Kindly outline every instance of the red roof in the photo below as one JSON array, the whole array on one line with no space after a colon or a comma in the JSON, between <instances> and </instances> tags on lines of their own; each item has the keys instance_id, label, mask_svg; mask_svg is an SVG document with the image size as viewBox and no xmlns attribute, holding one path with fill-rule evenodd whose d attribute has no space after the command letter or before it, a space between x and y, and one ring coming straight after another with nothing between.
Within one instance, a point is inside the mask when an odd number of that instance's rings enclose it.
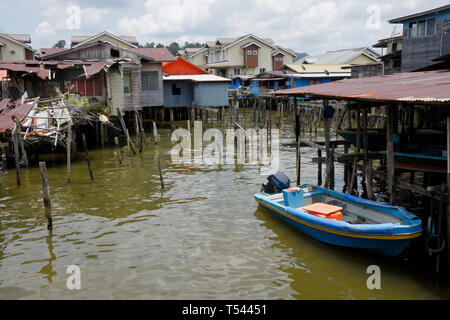
<instances>
[{"instance_id":1,"label":"red roof","mask_svg":"<svg viewBox=\"0 0 450 320\"><path fill-rule=\"evenodd\" d=\"M193 64L185 59L181 57L177 57L177 61L175 62L169 62L163 63L163 72L170 75L189 75L206 74L210 74L207 71Z\"/></svg>"},{"instance_id":2,"label":"red roof","mask_svg":"<svg viewBox=\"0 0 450 320\"><path fill-rule=\"evenodd\" d=\"M167 48L130 48L132 49L128 49L128 50L154 59L155 62L167 62L176 61L176 59L170 52Z\"/></svg>"},{"instance_id":3,"label":"red roof","mask_svg":"<svg viewBox=\"0 0 450 320\"><path fill-rule=\"evenodd\" d=\"M274 95L307 96L311 96L319 98L324 98L367 101L416 103L439 104L450 104L450 72L447 70L437 71L401 73L390 75L353 79L342 80L329 83L276 91Z\"/></svg>"}]
</instances>

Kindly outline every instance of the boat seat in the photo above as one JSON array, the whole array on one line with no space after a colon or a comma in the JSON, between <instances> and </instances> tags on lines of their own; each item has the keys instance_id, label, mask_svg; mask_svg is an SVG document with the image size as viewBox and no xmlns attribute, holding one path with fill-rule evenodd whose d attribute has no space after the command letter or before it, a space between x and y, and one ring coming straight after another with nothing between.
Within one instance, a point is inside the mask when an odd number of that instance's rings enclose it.
<instances>
[{"instance_id":1,"label":"boat seat","mask_svg":"<svg viewBox=\"0 0 450 320\"><path fill-rule=\"evenodd\" d=\"M328 219L333 219L341 221L343 221L343 216L341 211L344 209L341 207L336 206L324 203L314 203L312 204L301 208L305 211L315 216Z\"/></svg>"}]
</instances>

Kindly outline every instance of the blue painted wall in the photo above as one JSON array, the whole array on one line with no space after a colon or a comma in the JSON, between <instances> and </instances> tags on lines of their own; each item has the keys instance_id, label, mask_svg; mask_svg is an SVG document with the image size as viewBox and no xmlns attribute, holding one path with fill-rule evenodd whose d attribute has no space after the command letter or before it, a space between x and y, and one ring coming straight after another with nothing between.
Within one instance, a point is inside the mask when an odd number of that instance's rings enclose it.
<instances>
[{"instance_id":1,"label":"blue painted wall","mask_svg":"<svg viewBox=\"0 0 450 320\"><path fill-rule=\"evenodd\" d=\"M200 82L194 84L194 101L195 105L200 106L228 106L228 82Z\"/></svg>"},{"instance_id":2,"label":"blue painted wall","mask_svg":"<svg viewBox=\"0 0 450 320\"><path fill-rule=\"evenodd\" d=\"M259 96L259 81L252 81L251 84L251 91L255 96Z\"/></svg>"},{"instance_id":3,"label":"blue painted wall","mask_svg":"<svg viewBox=\"0 0 450 320\"><path fill-rule=\"evenodd\" d=\"M166 80L163 82L164 88L164 106L191 106L193 102L194 98L193 90L194 90L192 83L189 81L170 81ZM181 88L181 95L172 95L172 84L174 83Z\"/></svg>"}]
</instances>

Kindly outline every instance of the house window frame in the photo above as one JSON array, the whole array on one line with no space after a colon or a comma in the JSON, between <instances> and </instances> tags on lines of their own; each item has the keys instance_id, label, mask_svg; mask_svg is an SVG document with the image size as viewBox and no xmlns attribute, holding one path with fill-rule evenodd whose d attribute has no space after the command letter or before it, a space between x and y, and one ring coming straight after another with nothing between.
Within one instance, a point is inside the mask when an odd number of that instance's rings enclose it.
<instances>
[{"instance_id":1,"label":"house window frame","mask_svg":"<svg viewBox=\"0 0 450 320\"><path fill-rule=\"evenodd\" d=\"M240 75L240 68L235 68L234 71L234 75Z\"/></svg>"},{"instance_id":2,"label":"house window frame","mask_svg":"<svg viewBox=\"0 0 450 320\"><path fill-rule=\"evenodd\" d=\"M248 50L247 53L247 55L251 56L252 54L252 50Z\"/></svg>"},{"instance_id":3,"label":"house window frame","mask_svg":"<svg viewBox=\"0 0 450 320\"><path fill-rule=\"evenodd\" d=\"M181 96L181 87L176 84L178 83L172 83L171 86L172 96Z\"/></svg>"},{"instance_id":4,"label":"house window frame","mask_svg":"<svg viewBox=\"0 0 450 320\"><path fill-rule=\"evenodd\" d=\"M412 39L430 37L436 36L437 32L437 21L436 17L431 17L429 18L423 18L408 22L406 30L407 30L407 37L408 39ZM424 23L424 30L423 35L419 34L419 27L420 23ZM432 30L430 33L430 21L434 21L434 24L432 28ZM412 27L415 26L415 28ZM415 32L412 31L414 30Z\"/></svg>"},{"instance_id":5,"label":"house window frame","mask_svg":"<svg viewBox=\"0 0 450 320\"><path fill-rule=\"evenodd\" d=\"M253 55L258 55L258 50L253 50Z\"/></svg>"},{"instance_id":6,"label":"house window frame","mask_svg":"<svg viewBox=\"0 0 450 320\"><path fill-rule=\"evenodd\" d=\"M145 92L156 91L160 90L159 72L157 71L144 71L146 72L141 72L141 84L142 92Z\"/></svg>"},{"instance_id":7,"label":"house window frame","mask_svg":"<svg viewBox=\"0 0 450 320\"><path fill-rule=\"evenodd\" d=\"M123 88L124 94L130 94L132 93L131 76L131 72L129 71L125 71L123 74ZM128 88L128 92L127 93L126 88ZM129 78L129 82L128 80L125 80ZM129 83L127 83L128 81ZM126 85L128 84L128 86Z\"/></svg>"}]
</instances>

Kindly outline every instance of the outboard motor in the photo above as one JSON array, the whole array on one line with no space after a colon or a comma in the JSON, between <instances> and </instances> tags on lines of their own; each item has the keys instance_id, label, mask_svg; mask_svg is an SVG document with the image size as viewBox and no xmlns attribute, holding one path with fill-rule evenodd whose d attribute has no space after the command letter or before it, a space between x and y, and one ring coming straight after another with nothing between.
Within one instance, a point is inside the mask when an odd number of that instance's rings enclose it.
<instances>
[{"instance_id":1,"label":"outboard motor","mask_svg":"<svg viewBox=\"0 0 450 320\"><path fill-rule=\"evenodd\" d=\"M267 179L267 184L262 184L262 191L269 194L280 193L282 192L282 190L290 188L290 178L283 173L278 171L275 175L270 175Z\"/></svg>"}]
</instances>

